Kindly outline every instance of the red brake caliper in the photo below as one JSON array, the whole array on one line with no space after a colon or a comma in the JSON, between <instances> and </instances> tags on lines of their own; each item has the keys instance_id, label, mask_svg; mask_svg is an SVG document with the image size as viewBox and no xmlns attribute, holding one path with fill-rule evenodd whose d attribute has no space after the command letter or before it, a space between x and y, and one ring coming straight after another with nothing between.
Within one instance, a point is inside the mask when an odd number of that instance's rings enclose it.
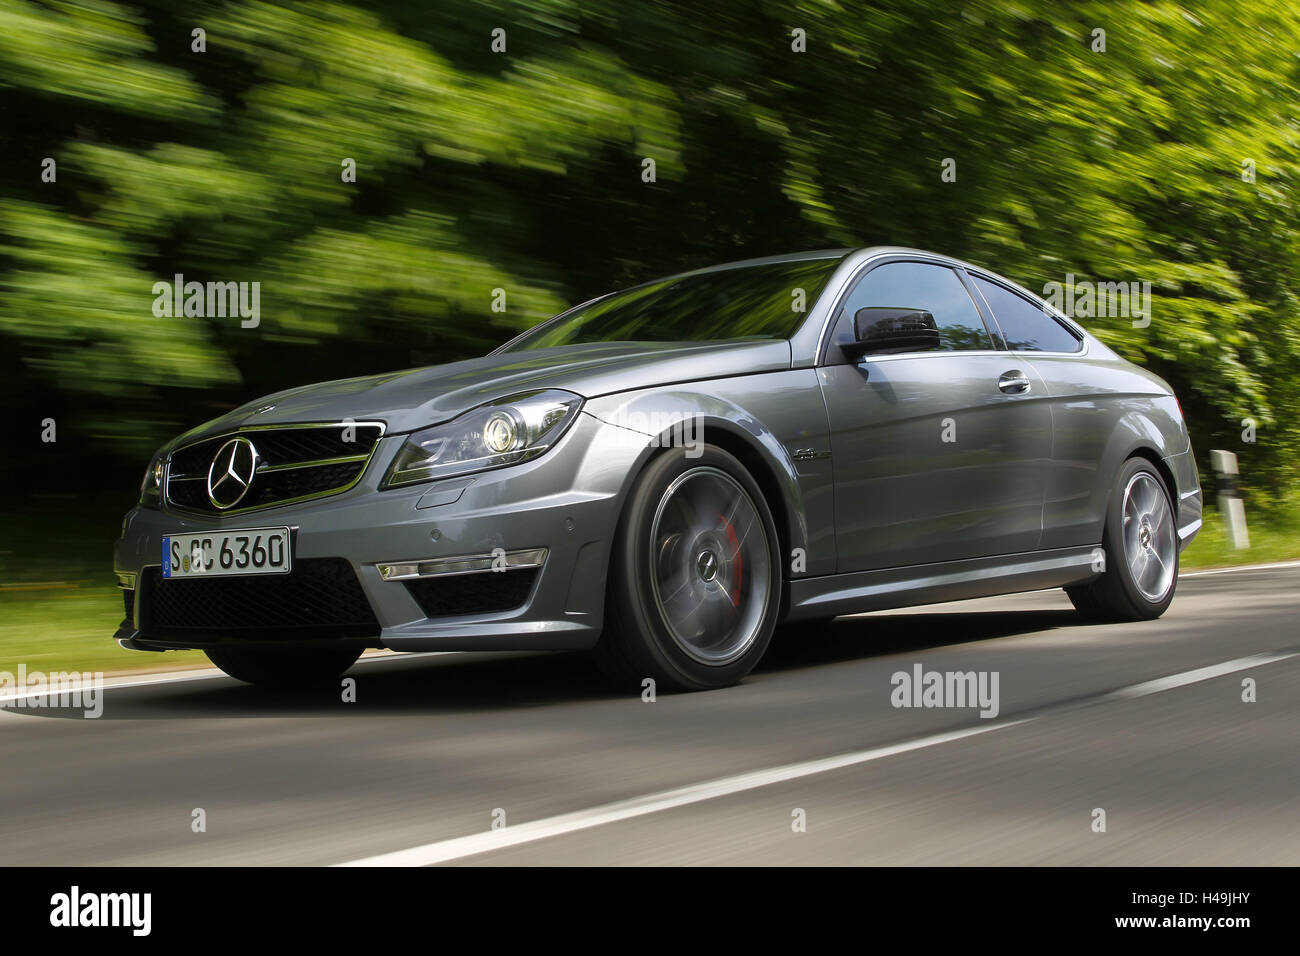
<instances>
[{"instance_id":1,"label":"red brake caliper","mask_svg":"<svg viewBox=\"0 0 1300 956\"><path fill-rule=\"evenodd\" d=\"M719 516L723 523L732 555L732 566L731 585L728 591L728 595L734 607L739 607L741 586L743 575L743 556L740 551L739 542L732 524L721 513Z\"/></svg>"}]
</instances>

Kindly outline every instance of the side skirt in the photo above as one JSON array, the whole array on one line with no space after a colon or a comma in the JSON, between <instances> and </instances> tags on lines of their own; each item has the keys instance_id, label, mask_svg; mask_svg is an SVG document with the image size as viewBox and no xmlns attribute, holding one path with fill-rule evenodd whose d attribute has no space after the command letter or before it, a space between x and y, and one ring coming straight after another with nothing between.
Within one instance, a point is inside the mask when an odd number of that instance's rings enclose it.
<instances>
[{"instance_id":1,"label":"side skirt","mask_svg":"<svg viewBox=\"0 0 1300 956\"><path fill-rule=\"evenodd\" d=\"M1099 545L848 573L787 581L789 610L786 619L792 621L868 611L961 600L1081 584L1097 576L1092 564Z\"/></svg>"}]
</instances>

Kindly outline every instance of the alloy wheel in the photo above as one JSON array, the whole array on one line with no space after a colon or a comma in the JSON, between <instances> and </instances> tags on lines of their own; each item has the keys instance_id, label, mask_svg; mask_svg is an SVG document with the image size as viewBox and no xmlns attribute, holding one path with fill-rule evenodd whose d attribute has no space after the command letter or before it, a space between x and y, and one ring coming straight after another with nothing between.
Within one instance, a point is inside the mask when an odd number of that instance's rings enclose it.
<instances>
[{"instance_id":1,"label":"alloy wheel","mask_svg":"<svg viewBox=\"0 0 1300 956\"><path fill-rule=\"evenodd\" d=\"M695 662L722 667L742 657L759 636L772 595L770 553L766 528L751 497L735 478L719 468L700 466L680 474L666 487L654 514L650 537L653 594L657 611L675 644Z\"/></svg>"},{"instance_id":2,"label":"alloy wheel","mask_svg":"<svg viewBox=\"0 0 1300 956\"><path fill-rule=\"evenodd\" d=\"M1148 472L1140 471L1130 479L1125 488L1123 502L1123 542L1126 560L1135 586L1146 600L1156 604L1165 597L1173 583L1176 564L1176 543L1172 513L1166 494L1155 477Z\"/></svg>"}]
</instances>

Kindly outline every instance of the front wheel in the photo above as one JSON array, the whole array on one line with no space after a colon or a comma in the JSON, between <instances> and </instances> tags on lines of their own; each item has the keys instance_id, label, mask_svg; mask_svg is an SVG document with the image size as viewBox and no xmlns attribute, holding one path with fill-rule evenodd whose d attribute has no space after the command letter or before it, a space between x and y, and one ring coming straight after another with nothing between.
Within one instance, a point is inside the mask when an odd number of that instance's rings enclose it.
<instances>
[{"instance_id":1,"label":"front wheel","mask_svg":"<svg viewBox=\"0 0 1300 956\"><path fill-rule=\"evenodd\" d=\"M696 690L730 685L742 679L761 658L771 639L780 605L781 565L777 531L767 504L755 480L735 457L715 446L705 445L698 457L689 458L684 449L672 449L655 459L637 479L619 524L613 548L606 603L606 627L595 654L604 671L626 684L652 678L661 689Z\"/></svg>"},{"instance_id":2,"label":"front wheel","mask_svg":"<svg viewBox=\"0 0 1300 956\"><path fill-rule=\"evenodd\" d=\"M1121 621L1149 620L1160 617L1172 601L1179 568L1179 551L1175 517L1169 492L1163 480L1151 463L1144 459L1134 457L1121 468L1108 507L1103 540L1105 566L1102 575L1085 585L1066 590L1074 606L1086 617L1098 620Z\"/></svg>"},{"instance_id":3,"label":"front wheel","mask_svg":"<svg viewBox=\"0 0 1300 956\"><path fill-rule=\"evenodd\" d=\"M362 653L362 648L354 646L293 648L263 647L215 647L204 650L212 663L228 675L246 683L282 686L301 686L321 684L335 679L353 665Z\"/></svg>"}]
</instances>

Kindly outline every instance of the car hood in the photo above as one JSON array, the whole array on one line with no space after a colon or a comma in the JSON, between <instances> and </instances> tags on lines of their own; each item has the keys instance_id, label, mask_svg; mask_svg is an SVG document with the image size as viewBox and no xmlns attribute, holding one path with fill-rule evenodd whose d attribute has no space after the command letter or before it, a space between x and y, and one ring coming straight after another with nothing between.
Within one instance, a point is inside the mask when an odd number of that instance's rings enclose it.
<instances>
[{"instance_id":1,"label":"car hood","mask_svg":"<svg viewBox=\"0 0 1300 956\"><path fill-rule=\"evenodd\" d=\"M474 407L524 391L545 388L562 388L590 398L615 392L790 368L790 344L784 340L741 341L700 343L596 343L490 355L448 364L315 384L264 396L194 429L177 439L177 444L243 426L344 420L386 422L388 434L402 433L446 421Z\"/></svg>"}]
</instances>

